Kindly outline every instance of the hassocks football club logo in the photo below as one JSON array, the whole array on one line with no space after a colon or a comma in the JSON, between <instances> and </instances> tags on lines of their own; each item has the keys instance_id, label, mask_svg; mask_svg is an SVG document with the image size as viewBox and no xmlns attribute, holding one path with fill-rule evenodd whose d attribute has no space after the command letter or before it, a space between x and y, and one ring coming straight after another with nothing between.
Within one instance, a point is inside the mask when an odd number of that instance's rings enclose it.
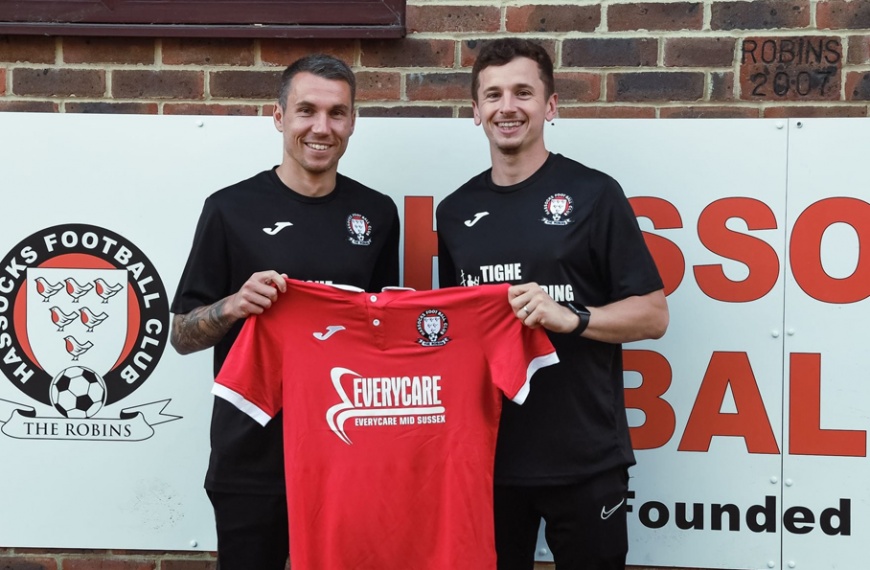
<instances>
[{"instance_id":1,"label":"hassocks football club logo","mask_svg":"<svg viewBox=\"0 0 870 570\"><path fill-rule=\"evenodd\" d=\"M355 213L347 217L346 225L350 235L348 239L353 245L367 246L371 244L370 236L372 229L369 221L365 216Z\"/></svg>"},{"instance_id":2,"label":"hassocks football club logo","mask_svg":"<svg viewBox=\"0 0 870 570\"><path fill-rule=\"evenodd\" d=\"M435 309L429 309L420 314L416 322L416 326L418 333L423 337L416 340L420 345L428 347L444 346L450 339L445 336L448 328L448 320L445 314L439 310Z\"/></svg>"},{"instance_id":3,"label":"hassocks football club logo","mask_svg":"<svg viewBox=\"0 0 870 570\"><path fill-rule=\"evenodd\" d=\"M0 400L0 431L10 437L25 439L52 439L118 441L139 441L153 436L153 426L180 418L162 413L170 400L130 404L110 414L106 409L126 399L147 380L161 358L167 341L169 321L168 301L161 277L142 251L120 235L95 225L67 224L44 229L19 242L0 263L0 373L34 402Z\"/></svg>"},{"instance_id":4,"label":"hassocks football club logo","mask_svg":"<svg viewBox=\"0 0 870 570\"><path fill-rule=\"evenodd\" d=\"M544 207L545 217L541 220L547 225L568 225L572 220L568 217L573 211L573 200L569 195L562 193L557 193L547 198L544 203Z\"/></svg>"}]
</instances>

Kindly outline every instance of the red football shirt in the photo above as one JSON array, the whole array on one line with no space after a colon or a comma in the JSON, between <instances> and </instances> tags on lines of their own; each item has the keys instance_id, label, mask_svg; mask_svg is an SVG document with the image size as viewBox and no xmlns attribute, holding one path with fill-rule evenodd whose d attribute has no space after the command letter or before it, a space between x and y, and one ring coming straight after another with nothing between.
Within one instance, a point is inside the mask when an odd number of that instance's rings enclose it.
<instances>
[{"instance_id":1,"label":"red football shirt","mask_svg":"<svg viewBox=\"0 0 870 570\"><path fill-rule=\"evenodd\" d=\"M287 279L288 289L265 314L249 318L218 376L213 391L264 425L283 408L285 455L292 563L294 570L495 569L492 502L492 471L502 392L519 404L526 398L533 372L558 360L543 329L530 329L515 318L507 300L507 284L420 292L400 289L369 293Z\"/></svg>"}]
</instances>

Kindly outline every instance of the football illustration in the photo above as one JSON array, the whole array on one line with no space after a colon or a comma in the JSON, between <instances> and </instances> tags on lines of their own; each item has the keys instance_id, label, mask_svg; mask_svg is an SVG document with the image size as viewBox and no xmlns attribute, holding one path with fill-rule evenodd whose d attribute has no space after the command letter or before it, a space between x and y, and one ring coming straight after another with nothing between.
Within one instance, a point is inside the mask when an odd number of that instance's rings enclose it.
<instances>
[{"instance_id":1,"label":"football illustration","mask_svg":"<svg viewBox=\"0 0 870 570\"><path fill-rule=\"evenodd\" d=\"M88 368L77 366L73 366L63 370L54 377L50 386L50 395L52 406L65 417L73 419L83 419L92 417L101 409L106 399L106 388L104 380L96 373Z\"/></svg>"}]
</instances>

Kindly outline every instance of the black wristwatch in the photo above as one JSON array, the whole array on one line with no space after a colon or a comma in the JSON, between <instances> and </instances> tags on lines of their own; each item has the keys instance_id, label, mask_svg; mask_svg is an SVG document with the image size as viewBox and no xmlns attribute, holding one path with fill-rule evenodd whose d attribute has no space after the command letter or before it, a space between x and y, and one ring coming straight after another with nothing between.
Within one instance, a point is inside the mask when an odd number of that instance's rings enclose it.
<instances>
[{"instance_id":1,"label":"black wristwatch","mask_svg":"<svg viewBox=\"0 0 870 570\"><path fill-rule=\"evenodd\" d=\"M589 311L584 305L567 302L562 304L579 317L579 323L576 329L575 329L569 334L581 335L588 326L591 316Z\"/></svg>"}]
</instances>

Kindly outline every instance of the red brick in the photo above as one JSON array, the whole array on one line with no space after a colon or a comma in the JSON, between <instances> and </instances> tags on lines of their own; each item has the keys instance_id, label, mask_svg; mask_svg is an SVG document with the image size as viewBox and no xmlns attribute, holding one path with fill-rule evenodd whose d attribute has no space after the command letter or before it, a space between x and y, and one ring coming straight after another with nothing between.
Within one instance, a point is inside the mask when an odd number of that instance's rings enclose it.
<instances>
[{"instance_id":1,"label":"red brick","mask_svg":"<svg viewBox=\"0 0 870 570\"><path fill-rule=\"evenodd\" d=\"M0 36L0 62L53 63L56 61L56 42L54 37L30 36Z\"/></svg>"},{"instance_id":2,"label":"red brick","mask_svg":"<svg viewBox=\"0 0 870 570\"><path fill-rule=\"evenodd\" d=\"M667 4L657 3L633 3L612 5L608 7L607 16L608 31L661 30L701 30L703 23L704 5L699 2L676 2Z\"/></svg>"},{"instance_id":3,"label":"red brick","mask_svg":"<svg viewBox=\"0 0 870 570\"><path fill-rule=\"evenodd\" d=\"M699 100L703 97L705 80L703 72L636 72L634 73L614 73L609 75L607 79L607 100L620 102L681 101L694 101Z\"/></svg>"},{"instance_id":4,"label":"red brick","mask_svg":"<svg viewBox=\"0 0 870 570\"><path fill-rule=\"evenodd\" d=\"M5 570L58 570L57 564L54 560L47 558L16 557L12 556L0 556L0 569Z\"/></svg>"},{"instance_id":5,"label":"red brick","mask_svg":"<svg viewBox=\"0 0 870 570\"><path fill-rule=\"evenodd\" d=\"M601 76L597 74L585 73L565 73L557 72L555 75L555 86L559 102L591 102L599 100L601 93Z\"/></svg>"},{"instance_id":6,"label":"red brick","mask_svg":"<svg viewBox=\"0 0 870 570\"><path fill-rule=\"evenodd\" d=\"M158 114L158 106L156 103L114 102L108 102L104 101L96 102L75 102L69 101L64 104L64 111L68 113L125 114Z\"/></svg>"},{"instance_id":7,"label":"red brick","mask_svg":"<svg viewBox=\"0 0 870 570\"><path fill-rule=\"evenodd\" d=\"M866 101L870 100L870 72L852 72L847 74L846 83L845 98L849 101Z\"/></svg>"},{"instance_id":8,"label":"red brick","mask_svg":"<svg viewBox=\"0 0 870 570\"><path fill-rule=\"evenodd\" d=\"M101 97L105 95L106 85L105 71L93 69L59 69L45 68L41 69L27 68L15 68L12 72L12 93L19 95L30 95L54 97L66 97L70 96L87 97Z\"/></svg>"},{"instance_id":9,"label":"red brick","mask_svg":"<svg viewBox=\"0 0 870 570\"><path fill-rule=\"evenodd\" d=\"M62 561L62 570L156 570L156 563L153 561L127 560L114 558L100 557L93 556L84 558L67 558Z\"/></svg>"},{"instance_id":10,"label":"red brick","mask_svg":"<svg viewBox=\"0 0 870 570\"><path fill-rule=\"evenodd\" d=\"M809 26L810 22L809 0L755 0L751 1L713 2L712 7L711 26L713 30L762 29L804 28Z\"/></svg>"},{"instance_id":11,"label":"red brick","mask_svg":"<svg viewBox=\"0 0 870 570\"><path fill-rule=\"evenodd\" d=\"M816 21L819 29L859 29L870 28L870 4L865 0L844 1L840 0L831 0L817 3Z\"/></svg>"},{"instance_id":12,"label":"red brick","mask_svg":"<svg viewBox=\"0 0 870 570\"><path fill-rule=\"evenodd\" d=\"M0 68L0 95L1 95L5 94L6 90L6 69L4 68Z\"/></svg>"},{"instance_id":13,"label":"red brick","mask_svg":"<svg viewBox=\"0 0 870 570\"><path fill-rule=\"evenodd\" d=\"M451 40L419 40L407 39L400 40L362 41L360 47L360 62L363 67L442 67L446 68L453 67L455 59L455 43Z\"/></svg>"},{"instance_id":14,"label":"red brick","mask_svg":"<svg viewBox=\"0 0 870 570\"><path fill-rule=\"evenodd\" d=\"M870 36L853 36L848 39L848 59L849 63L858 65L870 63Z\"/></svg>"},{"instance_id":15,"label":"red brick","mask_svg":"<svg viewBox=\"0 0 870 570\"><path fill-rule=\"evenodd\" d=\"M470 40L465 40L461 42L460 65L464 67L472 67L482 46L488 41L484 39L472 39ZM556 60L556 41L550 40L535 38L527 38L543 47L554 61Z\"/></svg>"},{"instance_id":16,"label":"red brick","mask_svg":"<svg viewBox=\"0 0 870 570\"><path fill-rule=\"evenodd\" d=\"M654 107L617 106L608 105L606 106L559 107L558 116L556 123L556 128L558 128L558 118L656 118L656 111Z\"/></svg>"},{"instance_id":17,"label":"red brick","mask_svg":"<svg viewBox=\"0 0 870 570\"><path fill-rule=\"evenodd\" d=\"M658 53L658 44L656 39L648 38L611 38L609 39L578 39L564 40L562 48L562 65L566 67L597 67L624 66L628 67L643 66L655 66Z\"/></svg>"},{"instance_id":18,"label":"red brick","mask_svg":"<svg viewBox=\"0 0 870 570\"><path fill-rule=\"evenodd\" d=\"M371 107L359 107L359 117L378 117L401 118L449 118L453 117L453 111L452 107L429 106L400 106L392 107L375 106Z\"/></svg>"},{"instance_id":19,"label":"red brick","mask_svg":"<svg viewBox=\"0 0 870 570\"><path fill-rule=\"evenodd\" d=\"M507 7L506 18L506 31L519 33L530 32L591 32L598 28L601 21L601 7L593 5L580 6L572 5L526 5L526 6Z\"/></svg>"},{"instance_id":20,"label":"red brick","mask_svg":"<svg viewBox=\"0 0 870 570\"><path fill-rule=\"evenodd\" d=\"M116 98L196 99L202 99L204 91L204 80L202 71L186 71L114 70L112 74L112 96Z\"/></svg>"},{"instance_id":21,"label":"red brick","mask_svg":"<svg viewBox=\"0 0 870 570\"><path fill-rule=\"evenodd\" d=\"M358 101L389 100L399 100L401 89L401 75L396 72L374 72L362 71L356 73L357 87L357 92L356 97Z\"/></svg>"},{"instance_id":22,"label":"red brick","mask_svg":"<svg viewBox=\"0 0 870 570\"><path fill-rule=\"evenodd\" d=\"M230 104L226 105L216 104L192 103L166 103L163 107L163 115L194 115L247 116L258 116L260 112L260 107L256 105Z\"/></svg>"},{"instance_id":23,"label":"red brick","mask_svg":"<svg viewBox=\"0 0 870 570\"><path fill-rule=\"evenodd\" d=\"M453 73L415 73L406 75L406 92L408 99L413 100L437 101L454 100L466 101L470 99L471 81L470 73L465 72Z\"/></svg>"},{"instance_id":24,"label":"red brick","mask_svg":"<svg viewBox=\"0 0 870 570\"><path fill-rule=\"evenodd\" d=\"M67 37L62 39L61 47L63 63L83 63L146 64L155 64L155 43L153 39L131 38L97 37Z\"/></svg>"},{"instance_id":25,"label":"red brick","mask_svg":"<svg viewBox=\"0 0 870 570\"><path fill-rule=\"evenodd\" d=\"M0 111L5 112L33 112L46 113L59 112L59 107L58 103L50 101L18 100L8 100L0 99ZM16 549L20 553L22 549ZM44 553L44 550L39 551Z\"/></svg>"},{"instance_id":26,"label":"red brick","mask_svg":"<svg viewBox=\"0 0 870 570\"><path fill-rule=\"evenodd\" d=\"M710 76L710 101L734 101L734 76L733 72L713 72Z\"/></svg>"},{"instance_id":27,"label":"red brick","mask_svg":"<svg viewBox=\"0 0 870 570\"><path fill-rule=\"evenodd\" d=\"M818 117L822 118L831 117L868 117L868 109L866 105L854 106L856 105L833 105L831 106L790 106L770 107L763 109L764 117L775 118L814 118Z\"/></svg>"},{"instance_id":28,"label":"red brick","mask_svg":"<svg viewBox=\"0 0 870 570\"><path fill-rule=\"evenodd\" d=\"M234 70L232 71L217 71L209 73L209 92L212 97L219 98L246 99L258 99L277 100L280 89L282 71L258 71Z\"/></svg>"},{"instance_id":29,"label":"red brick","mask_svg":"<svg viewBox=\"0 0 870 570\"><path fill-rule=\"evenodd\" d=\"M727 67L733 64L736 39L723 37L708 37L704 38L670 38L665 40L664 53L664 66L685 67L697 66L702 67Z\"/></svg>"},{"instance_id":30,"label":"red brick","mask_svg":"<svg viewBox=\"0 0 870 570\"><path fill-rule=\"evenodd\" d=\"M728 106L689 106L685 107L667 107L660 109L660 118L686 118L690 119L697 118L758 118L759 114L759 110L755 108L744 108Z\"/></svg>"},{"instance_id":31,"label":"red brick","mask_svg":"<svg viewBox=\"0 0 870 570\"><path fill-rule=\"evenodd\" d=\"M324 53L338 58L344 61L349 65L355 65L358 40L295 39L265 39L260 42L261 61L265 65L273 65L285 67L304 56L316 53Z\"/></svg>"},{"instance_id":32,"label":"red brick","mask_svg":"<svg viewBox=\"0 0 870 570\"><path fill-rule=\"evenodd\" d=\"M217 562L204 560L163 560L161 563L161 570L215 570Z\"/></svg>"},{"instance_id":33,"label":"red brick","mask_svg":"<svg viewBox=\"0 0 870 570\"><path fill-rule=\"evenodd\" d=\"M174 38L162 40L162 63L171 65L253 65L255 61L255 44L253 40L239 39L210 39Z\"/></svg>"},{"instance_id":34,"label":"red brick","mask_svg":"<svg viewBox=\"0 0 870 570\"><path fill-rule=\"evenodd\" d=\"M409 33L432 32L495 32L499 30L501 17L499 7L495 6L430 6L408 5L406 11L406 25Z\"/></svg>"}]
</instances>

